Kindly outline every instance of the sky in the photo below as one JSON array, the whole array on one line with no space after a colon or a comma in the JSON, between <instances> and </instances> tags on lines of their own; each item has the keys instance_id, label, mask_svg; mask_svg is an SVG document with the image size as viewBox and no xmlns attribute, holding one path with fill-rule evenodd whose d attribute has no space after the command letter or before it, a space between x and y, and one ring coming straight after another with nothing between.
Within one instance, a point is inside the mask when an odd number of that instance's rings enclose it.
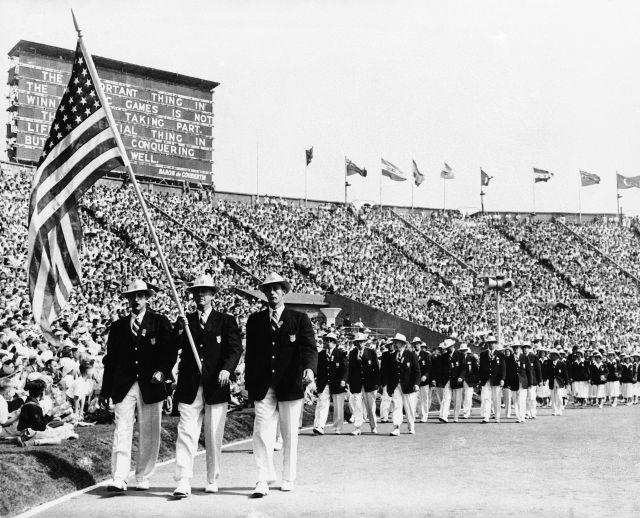
<instances>
[{"instance_id":1,"label":"sky","mask_svg":"<svg viewBox=\"0 0 640 518\"><path fill-rule=\"evenodd\" d=\"M7 53L20 38L72 49L76 38L69 10L73 6L92 54L212 80L221 83L215 92L214 179L217 190L300 197L305 195L305 149L314 146L314 159L306 172L309 199L344 200L344 156L369 171L367 178L350 177L349 199L411 206L412 181L394 182L380 175L381 156L409 174L414 159L427 180L412 192L415 206L476 211L480 206L480 166L493 177L484 197L486 210L532 211L534 201L533 166L555 173L550 182L535 185L535 209L539 212L578 212L600 212L616 212L616 171L628 176L640 175L640 77L638 59L640 44L640 1L591 1L484 1L270 0L92 1L0 0L0 47ZM623 190L621 202L625 214L640 214L640 189ZM600 175L601 185L579 188L579 169ZM457 177L445 182L438 177L446 161ZM6 110L6 88L3 84L1 109Z\"/></svg>"}]
</instances>

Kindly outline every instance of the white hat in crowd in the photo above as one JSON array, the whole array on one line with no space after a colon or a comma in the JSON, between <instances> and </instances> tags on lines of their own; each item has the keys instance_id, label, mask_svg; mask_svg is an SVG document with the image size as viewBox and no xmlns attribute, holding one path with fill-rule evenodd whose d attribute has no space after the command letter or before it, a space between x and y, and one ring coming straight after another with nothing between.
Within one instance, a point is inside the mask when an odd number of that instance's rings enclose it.
<instances>
[{"instance_id":1,"label":"white hat in crowd","mask_svg":"<svg viewBox=\"0 0 640 518\"><path fill-rule=\"evenodd\" d=\"M285 294L291 292L291 286L290 282L279 274L271 271L264 280L259 286L259 291L264 291L267 286L275 284L280 284L282 287Z\"/></svg>"}]
</instances>

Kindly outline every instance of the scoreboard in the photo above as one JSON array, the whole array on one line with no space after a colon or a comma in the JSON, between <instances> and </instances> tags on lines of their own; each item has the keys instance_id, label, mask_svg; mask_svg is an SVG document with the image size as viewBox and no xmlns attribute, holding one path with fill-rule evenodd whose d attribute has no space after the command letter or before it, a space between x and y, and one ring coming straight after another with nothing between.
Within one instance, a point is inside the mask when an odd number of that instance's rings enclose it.
<instances>
[{"instance_id":1,"label":"scoreboard","mask_svg":"<svg viewBox=\"0 0 640 518\"><path fill-rule=\"evenodd\" d=\"M94 56L96 68L136 175L157 179L212 184L214 110L213 91L219 83ZM10 96L9 117L7 132L10 159L21 163L37 164L48 135L57 107L69 80L74 54L71 50L21 40L9 53L12 63L9 73Z\"/></svg>"}]
</instances>

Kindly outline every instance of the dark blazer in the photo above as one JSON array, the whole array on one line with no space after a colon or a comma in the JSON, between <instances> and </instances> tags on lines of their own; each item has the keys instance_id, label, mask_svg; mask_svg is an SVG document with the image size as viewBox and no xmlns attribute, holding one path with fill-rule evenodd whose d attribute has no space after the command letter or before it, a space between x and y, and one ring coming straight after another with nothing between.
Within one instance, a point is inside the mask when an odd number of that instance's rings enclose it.
<instances>
[{"instance_id":1,"label":"dark blazer","mask_svg":"<svg viewBox=\"0 0 640 518\"><path fill-rule=\"evenodd\" d=\"M225 370L233 375L242 353L242 346L239 329L234 317L211 309L204 330L200 325L198 313L194 312L187 315L189 325L203 368L202 377L198 369L187 336L180 326L176 326L176 347L181 350L176 391L174 395L174 400L183 403L190 404L194 402L200 383L203 387L203 396L206 404L218 404L230 401L230 386L221 387L218 383L218 376L221 370Z\"/></svg>"},{"instance_id":2,"label":"dark blazer","mask_svg":"<svg viewBox=\"0 0 640 518\"><path fill-rule=\"evenodd\" d=\"M430 372L432 365L432 359L431 355L428 351L422 350L418 354L418 358L420 367L421 379L419 385L422 386L428 385L430 382ZM422 381L422 377L425 377L425 381Z\"/></svg>"},{"instance_id":3,"label":"dark blazer","mask_svg":"<svg viewBox=\"0 0 640 518\"><path fill-rule=\"evenodd\" d=\"M167 380L172 378L171 370L175 363L177 355L173 342L174 335L172 327L167 317L146 307L145 314L141 323L137 337L132 334L130 323L130 314L112 323L107 340L107 353L103 359L104 369L102 386L100 396L111 397L114 403L121 402L134 383L138 382L144 403L156 403L164 400L167 394L165 383L152 383L152 375L158 371L162 372Z\"/></svg>"},{"instance_id":4,"label":"dark blazer","mask_svg":"<svg viewBox=\"0 0 640 518\"><path fill-rule=\"evenodd\" d=\"M608 370L608 374L607 381L620 381L620 371L619 364L617 360L611 361L609 360L605 362Z\"/></svg>"},{"instance_id":5,"label":"dark blazer","mask_svg":"<svg viewBox=\"0 0 640 518\"><path fill-rule=\"evenodd\" d=\"M348 378L348 360L346 352L335 346L330 355L327 349L318 352L317 376L316 385L318 393L321 393L328 384L330 394L340 394L346 392L346 385ZM344 385L340 384L344 381Z\"/></svg>"},{"instance_id":6,"label":"dark blazer","mask_svg":"<svg viewBox=\"0 0 640 518\"><path fill-rule=\"evenodd\" d=\"M631 363L620 363L621 375L621 383L634 383L634 365Z\"/></svg>"},{"instance_id":7,"label":"dark blazer","mask_svg":"<svg viewBox=\"0 0 640 518\"><path fill-rule=\"evenodd\" d=\"M561 360L557 360L555 366L551 361L552 375L549 381L549 385L550 389L556 388L556 383L558 386L558 388L564 388L568 384L569 380L566 364Z\"/></svg>"},{"instance_id":8,"label":"dark blazer","mask_svg":"<svg viewBox=\"0 0 640 518\"><path fill-rule=\"evenodd\" d=\"M462 361L464 365L464 375L463 379L467 384L469 386L474 386L477 380L478 374L478 361L474 355L470 353L462 354Z\"/></svg>"},{"instance_id":9,"label":"dark blazer","mask_svg":"<svg viewBox=\"0 0 640 518\"><path fill-rule=\"evenodd\" d=\"M406 347L399 361L397 359L397 353L391 353L390 359L385 377L388 395L392 395L399 384L402 392L406 394L415 392L415 386L419 386L420 376L420 369L418 357L415 353Z\"/></svg>"},{"instance_id":10,"label":"dark blazer","mask_svg":"<svg viewBox=\"0 0 640 518\"><path fill-rule=\"evenodd\" d=\"M508 385L511 390L515 391L528 388L531 384L531 366L528 358L526 354L522 354L516 359L515 354L508 358L507 369L509 381ZM509 372L512 372L511 376L509 376Z\"/></svg>"},{"instance_id":11,"label":"dark blazer","mask_svg":"<svg viewBox=\"0 0 640 518\"><path fill-rule=\"evenodd\" d=\"M388 383L387 383L391 369L392 365L395 361L390 350L386 350L381 353L380 359L380 380L381 388L386 387Z\"/></svg>"},{"instance_id":12,"label":"dark blazer","mask_svg":"<svg viewBox=\"0 0 640 518\"><path fill-rule=\"evenodd\" d=\"M607 383L608 373L608 369L606 364L603 361L599 366L592 362L589 367L590 375L590 380L593 385L601 385Z\"/></svg>"},{"instance_id":13,"label":"dark blazer","mask_svg":"<svg viewBox=\"0 0 640 518\"><path fill-rule=\"evenodd\" d=\"M480 383L483 387L489 380L491 386L496 386L500 385L500 382L505 380L506 376L506 364L504 355L497 351L493 351L493 358L490 359L490 350L485 350L480 353L479 368L479 375Z\"/></svg>"},{"instance_id":14,"label":"dark blazer","mask_svg":"<svg viewBox=\"0 0 640 518\"><path fill-rule=\"evenodd\" d=\"M448 358L447 365L444 362L441 364L443 368L443 377L444 385L448 380L451 389L458 389L463 388L463 383L466 375L465 368L464 355L455 350L451 355L444 355L443 358ZM447 377L444 378L445 373ZM458 381L460 378L462 381Z\"/></svg>"},{"instance_id":15,"label":"dark blazer","mask_svg":"<svg viewBox=\"0 0 640 518\"><path fill-rule=\"evenodd\" d=\"M583 361L574 360L569 367L569 376L572 381L582 382L585 381L589 381L590 377L589 369L589 365L586 361L582 360Z\"/></svg>"},{"instance_id":16,"label":"dark blazer","mask_svg":"<svg viewBox=\"0 0 640 518\"><path fill-rule=\"evenodd\" d=\"M530 365L531 375L531 385L533 386L542 383L543 379L542 378L541 363L539 357L535 353L531 352L528 355Z\"/></svg>"},{"instance_id":17,"label":"dark blazer","mask_svg":"<svg viewBox=\"0 0 640 518\"><path fill-rule=\"evenodd\" d=\"M365 392L369 392L377 390L380 382L380 370L376 353L370 348L364 348L361 359L358 359L359 350L355 346L350 352L348 358L348 382L351 393L360 393L364 387Z\"/></svg>"},{"instance_id":18,"label":"dark blazer","mask_svg":"<svg viewBox=\"0 0 640 518\"><path fill-rule=\"evenodd\" d=\"M256 401L264 399L270 386L274 387L278 401L290 401L304 398L304 390L302 377L304 370L311 369L315 374L317 370L318 354L311 322L305 313L292 310L285 306L280 319L280 326L274 333L271 328L268 309L257 312L249 316L246 327L245 383L250 399Z\"/></svg>"}]
</instances>

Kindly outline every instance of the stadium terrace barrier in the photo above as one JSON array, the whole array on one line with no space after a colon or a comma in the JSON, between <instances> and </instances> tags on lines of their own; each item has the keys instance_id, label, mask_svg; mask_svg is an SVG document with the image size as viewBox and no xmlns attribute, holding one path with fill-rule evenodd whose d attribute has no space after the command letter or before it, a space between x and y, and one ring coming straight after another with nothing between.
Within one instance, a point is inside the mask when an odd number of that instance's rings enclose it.
<instances>
[{"instance_id":1,"label":"stadium terrace barrier","mask_svg":"<svg viewBox=\"0 0 640 518\"><path fill-rule=\"evenodd\" d=\"M239 264L234 260L224 256L222 252L210 243L201 237L193 230L166 212L154 203L147 201L147 204L162 215L180 227L192 237L215 252L220 257L224 260L225 264L229 265L236 272L249 276L257 284L261 283L260 279L251 272Z\"/></svg>"},{"instance_id":2,"label":"stadium terrace barrier","mask_svg":"<svg viewBox=\"0 0 640 518\"><path fill-rule=\"evenodd\" d=\"M558 220L555 220L556 225L557 225L569 232L581 242L583 243L607 260L613 264L621 271L637 283L640 284L640 279L631 273L623 267L616 261L608 255L603 252L597 247L592 243L577 233L572 229L562 222Z\"/></svg>"},{"instance_id":3,"label":"stadium terrace barrier","mask_svg":"<svg viewBox=\"0 0 640 518\"><path fill-rule=\"evenodd\" d=\"M446 254L453 258L457 262L463 267L467 269L472 272L475 277L479 276L479 272L477 271L457 256L451 252L414 225L394 211L395 210L390 210L390 213L405 224L407 226L416 232L428 241L437 247Z\"/></svg>"}]
</instances>

